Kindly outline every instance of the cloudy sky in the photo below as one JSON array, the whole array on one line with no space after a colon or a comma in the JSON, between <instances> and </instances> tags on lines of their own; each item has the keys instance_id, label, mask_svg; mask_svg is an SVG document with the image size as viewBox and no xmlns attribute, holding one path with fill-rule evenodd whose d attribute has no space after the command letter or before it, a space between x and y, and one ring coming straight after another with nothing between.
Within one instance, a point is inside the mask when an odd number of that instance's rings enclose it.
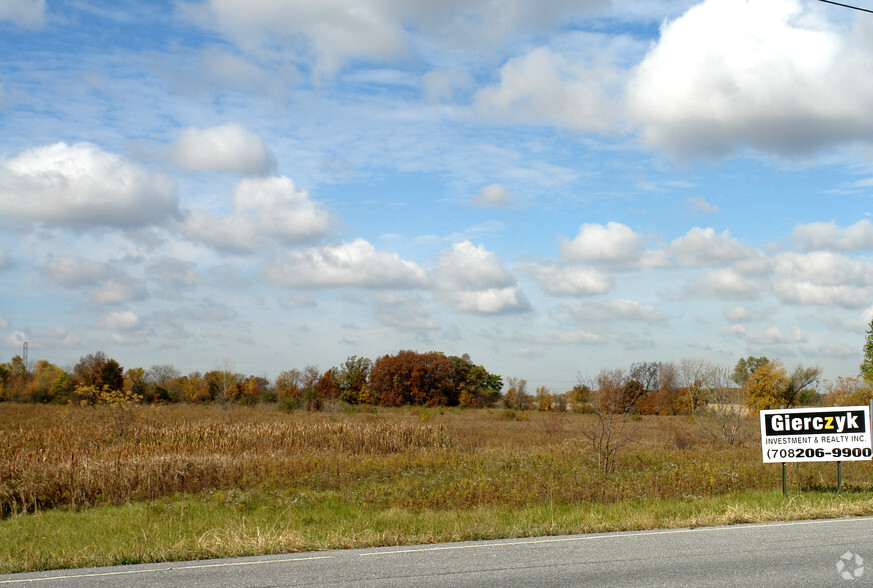
<instances>
[{"instance_id":1,"label":"cloudy sky","mask_svg":"<svg viewBox=\"0 0 873 588\"><path fill-rule=\"evenodd\" d=\"M873 16L812 0L552 0L440 0L224 0L108 1L0 0L0 362L23 351L66 367L100 349L127 367L172 364L183 372L209 370L230 360L238 372L268 376L312 364L325 370L352 355L374 358L404 349L466 354L490 371L563 392L581 376L638 362L702 358L731 367L742 355L781 357L786 365L819 365L828 379L857 375L866 326L873 316Z\"/></svg>"}]
</instances>

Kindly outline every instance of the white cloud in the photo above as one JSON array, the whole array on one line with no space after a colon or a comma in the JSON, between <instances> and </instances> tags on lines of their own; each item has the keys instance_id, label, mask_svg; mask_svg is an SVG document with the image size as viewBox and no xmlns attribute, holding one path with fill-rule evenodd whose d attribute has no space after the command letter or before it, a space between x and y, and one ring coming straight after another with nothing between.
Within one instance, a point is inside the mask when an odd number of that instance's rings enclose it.
<instances>
[{"instance_id":1,"label":"white cloud","mask_svg":"<svg viewBox=\"0 0 873 588\"><path fill-rule=\"evenodd\" d=\"M601 302L593 302L571 306L567 308L568 312L578 320L593 321L628 320L647 322L658 322L666 320L666 315L649 305L645 305L631 300L618 299Z\"/></svg>"},{"instance_id":2,"label":"white cloud","mask_svg":"<svg viewBox=\"0 0 873 588\"><path fill-rule=\"evenodd\" d=\"M834 221L809 223L795 226L792 232L792 236L802 250L812 250L823 249L849 251L868 250L873 248L873 224L865 218L845 228L838 227Z\"/></svg>"},{"instance_id":3,"label":"white cloud","mask_svg":"<svg viewBox=\"0 0 873 588\"><path fill-rule=\"evenodd\" d=\"M779 299L787 304L808 305L840 306L846 308L860 308L869 304L873 291L873 268L859 260L853 259L841 254L823 251L804 254L790 252L781 254L776 258L775 269L777 277L774 292Z\"/></svg>"},{"instance_id":4,"label":"white cloud","mask_svg":"<svg viewBox=\"0 0 873 588\"><path fill-rule=\"evenodd\" d=\"M575 329L560 332L556 334L551 334L539 336L525 336L521 339L527 343L543 345L562 344L595 344L602 343L607 339L601 332L596 333L582 329Z\"/></svg>"},{"instance_id":5,"label":"white cloud","mask_svg":"<svg viewBox=\"0 0 873 588\"><path fill-rule=\"evenodd\" d=\"M609 5L605 0L557 0L544 4L535 4L525 0L504 0L497 6L490 0L446 0L439 2L398 2L394 0L360 0L352 4L339 0L254 0L243 4L233 0L207 0L199 4L183 5L183 11L196 22L219 31L231 39L245 52L264 56L281 55L283 59L312 64L316 77L323 78L331 75L351 60L392 61L408 55L421 40L412 36L420 36L426 42L467 49L499 45L518 32L540 30Z\"/></svg>"},{"instance_id":6,"label":"white cloud","mask_svg":"<svg viewBox=\"0 0 873 588\"><path fill-rule=\"evenodd\" d=\"M488 118L505 119L539 124L544 123L586 132L592 131L601 133L616 130L617 122L616 102L610 95L607 88L616 84L616 70L613 66L591 67L575 62L571 62L548 48L543 47L508 62L501 68L499 85L481 90L475 95L476 110Z\"/></svg>"},{"instance_id":7,"label":"white cloud","mask_svg":"<svg viewBox=\"0 0 873 588\"><path fill-rule=\"evenodd\" d=\"M165 219L176 212L177 204L175 185L165 176L150 173L143 168L114 154L108 153L89 143L66 144L58 143L25 151L13 159L0 162L0 215L5 220L43 223L47 225L81 227L108 226L124 227L145 226Z\"/></svg>"},{"instance_id":8,"label":"white cloud","mask_svg":"<svg viewBox=\"0 0 873 588\"><path fill-rule=\"evenodd\" d=\"M98 321L98 325L103 328L115 330L132 330L139 326L139 318L136 313L130 310L104 313Z\"/></svg>"},{"instance_id":9,"label":"white cloud","mask_svg":"<svg viewBox=\"0 0 873 588\"><path fill-rule=\"evenodd\" d=\"M463 241L454 244L440 255L437 265L439 278L444 288L449 289L482 289L511 286L515 283L515 279L502 265L494 253L485 249L483 245L474 245L469 241Z\"/></svg>"},{"instance_id":10,"label":"white cloud","mask_svg":"<svg viewBox=\"0 0 873 588\"><path fill-rule=\"evenodd\" d=\"M277 164L275 158L261 137L237 123L227 123L222 125L214 126L203 129L191 127L183 131L173 147L173 156L177 164L186 169L201 170L229 171L244 175L263 175L274 169Z\"/></svg>"},{"instance_id":11,"label":"white cloud","mask_svg":"<svg viewBox=\"0 0 873 588\"><path fill-rule=\"evenodd\" d=\"M49 282L71 289L87 288L86 293L92 302L100 304L115 304L148 298L148 293L143 282L108 265L72 256L58 256L52 258L42 266L36 268Z\"/></svg>"},{"instance_id":12,"label":"white cloud","mask_svg":"<svg viewBox=\"0 0 873 588\"><path fill-rule=\"evenodd\" d=\"M842 30L820 17L826 12L811 9L798 0L707 0L689 9L684 15L663 25L660 39L638 67L628 89L629 105L646 143L684 156L725 155L745 146L789 155L809 152L831 143L873 138L873 121L868 114L873 106L873 80L859 72L870 71L873 64L867 25L859 24L856 31Z\"/></svg>"},{"instance_id":13,"label":"white cloud","mask_svg":"<svg viewBox=\"0 0 873 588\"><path fill-rule=\"evenodd\" d=\"M350 243L320 248L311 248L304 251L291 251L275 257L265 265L264 272L267 279L285 287L300 288L352 287L379 289L424 287L430 284L426 272L415 263L403 260L397 254L377 251L371 244L361 238Z\"/></svg>"},{"instance_id":14,"label":"white cloud","mask_svg":"<svg viewBox=\"0 0 873 588\"><path fill-rule=\"evenodd\" d=\"M67 287L76 287L95 284L102 280L106 279L112 274L111 270L102 264L89 260L67 256L52 257L45 265L37 268L43 276L53 283Z\"/></svg>"},{"instance_id":15,"label":"white cloud","mask_svg":"<svg viewBox=\"0 0 873 588\"><path fill-rule=\"evenodd\" d=\"M523 267L533 275L543 290L548 294L558 296L581 296L605 293L613 288L614 282L608 274L591 267L551 264L530 264Z\"/></svg>"},{"instance_id":16,"label":"white cloud","mask_svg":"<svg viewBox=\"0 0 873 588\"><path fill-rule=\"evenodd\" d=\"M36 30L40 29L45 25L46 15L46 7L45 0L0 0L0 21L9 21L19 27L31 30Z\"/></svg>"},{"instance_id":17,"label":"white cloud","mask_svg":"<svg viewBox=\"0 0 873 588\"><path fill-rule=\"evenodd\" d=\"M720 213L720 210L718 206L710 203L703 197L690 197L688 200L688 204L693 212L707 215Z\"/></svg>"},{"instance_id":18,"label":"white cloud","mask_svg":"<svg viewBox=\"0 0 873 588\"><path fill-rule=\"evenodd\" d=\"M660 253L646 250L643 238L626 225L616 222L610 222L606 225L594 224L584 224L580 227L576 237L572 240L563 239L561 246L562 255L566 260L576 262L596 262L623 267L648 267L662 265L665 261Z\"/></svg>"},{"instance_id":19,"label":"white cloud","mask_svg":"<svg viewBox=\"0 0 873 588\"><path fill-rule=\"evenodd\" d=\"M315 240L325 236L331 231L333 218L310 198L306 190L298 190L290 179L284 176L263 178L246 178L240 181L234 191L232 212L222 218L203 210L189 210L181 229L188 238L208 244L219 249L243 252L255 251L265 245L265 237L269 236L285 244L295 244Z\"/></svg>"},{"instance_id":20,"label":"white cloud","mask_svg":"<svg viewBox=\"0 0 873 588\"><path fill-rule=\"evenodd\" d=\"M481 245L476 246L469 241L462 241L442 252L437 263L437 274L438 285L443 297L447 299L456 310L487 314L496 314L525 311L529 309L529 304L514 278L503 266L494 253L487 250Z\"/></svg>"},{"instance_id":21,"label":"white cloud","mask_svg":"<svg viewBox=\"0 0 873 588\"><path fill-rule=\"evenodd\" d=\"M748 322L757 317L750 309L743 307L734 307L723 312L723 316L729 321L735 323Z\"/></svg>"},{"instance_id":22,"label":"white cloud","mask_svg":"<svg viewBox=\"0 0 873 588\"><path fill-rule=\"evenodd\" d=\"M426 331L438 329L439 325L438 321L431 317L420 296L402 296L393 292L379 292L374 295L374 300L378 307L378 318L385 325L403 330L420 331Z\"/></svg>"},{"instance_id":23,"label":"white cloud","mask_svg":"<svg viewBox=\"0 0 873 588\"><path fill-rule=\"evenodd\" d=\"M777 256L775 262L775 273L790 279L824 285L873 285L873 268L861 261L842 254L825 251L817 251L804 254L792 252L783 253Z\"/></svg>"},{"instance_id":24,"label":"white cloud","mask_svg":"<svg viewBox=\"0 0 873 588\"><path fill-rule=\"evenodd\" d=\"M506 207L512 205L513 199L507 190L500 184L492 184L482 188L473 198L471 204L476 207Z\"/></svg>"},{"instance_id":25,"label":"white cloud","mask_svg":"<svg viewBox=\"0 0 873 588\"><path fill-rule=\"evenodd\" d=\"M139 300L144 300L148 298L148 293L143 283L139 280L135 280L125 276L114 276L101 284L89 290L88 295L92 302L99 304L119 304Z\"/></svg>"},{"instance_id":26,"label":"white cloud","mask_svg":"<svg viewBox=\"0 0 873 588\"><path fill-rule=\"evenodd\" d=\"M39 331L21 330L15 330L4 338L4 345L8 348L20 351L24 343L27 342L30 350L35 350L49 347L53 348L76 349L82 349L82 340L80 336L72 334L66 329L61 327L50 327Z\"/></svg>"},{"instance_id":27,"label":"white cloud","mask_svg":"<svg viewBox=\"0 0 873 588\"><path fill-rule=\"evenodd\" d=\"M733 335L741 339L750 344L761 345L783 345L804 343L808 342L808 338L799 327L793 326L790 333L784 333L778 326L770 326L760 333L753 333L746 327L742 325L735 325L722 329L722 333Z\"/></svg>"},{"instance_id":28,"label":"white cloud","mask_svg":"<svg viewBox=\"0 0 873 588\"><path fill-rule=\"evenodd\" d=\"M748 298L755 296L759 291L759 286L756 281L744 275L733 268L724 268L709 272L692 287L692 295L695 296L725 299Z\"/></svg>"},{"instance_id":29,"label":"white cloud","mask_svg":"<svg viewBox=\"0 0 873 588\"><path fill-rule=\"evenodd\" d=\"M751 247L730 236L729 230L725 230L720 234L716 234L714 229L710 228L702 229L698 227L694 227L683 236L676 239L671 243L670 250L676 257L680 265L693 267L702 266L725 265L738 261L757 257L758 252Z\"/></svg>"}]
</instances>

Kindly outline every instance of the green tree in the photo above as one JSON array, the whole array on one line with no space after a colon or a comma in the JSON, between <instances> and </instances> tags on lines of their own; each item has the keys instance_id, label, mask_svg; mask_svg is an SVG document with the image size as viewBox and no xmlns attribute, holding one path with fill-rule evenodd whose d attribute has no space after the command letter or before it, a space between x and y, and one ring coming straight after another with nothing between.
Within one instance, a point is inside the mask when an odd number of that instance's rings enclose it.
<instances>
[{"instance_id":1,"label":"green tree","mask_svg":"<svg viewBox=\"0 0 873 588\"><path fill-rule=\"evenodd\" d=\"M869 384L873 385L873 320L870 321L866 332L865 343L863 349L863 359L860 365L860 377Z\"/></svg>"},{"instance_id":2,"label":"green tree","mask_svg":"<svg viewBox=\"0 0 873 588\"><path fill-rule=\"evenodd\" d=\"M361 402L361 391L365 388L372 364L370 360L366 358L355 356L350 356L346 360L339 368L334 368L333 373L340 391L339 396L340 400L352 404L357 404Z\"/></svg>"},{"instance_id":3,"label":"green tree","mask_svg":"<svg viewBox=\"0 0 873 588\"><path fill-rule=\"evenodd\" d=\"M769 362L768 358L764 356L758 357L749 356L748 358L741 358L735 366L732 378L735 383L741 386L745 385L753 373L758 369Z\"/></svg>"},{"instance_id":4,"label":"green tree","mask_svg":"<svg viewBox=\"0 0 873 588\"><path fill-rule=\"evenodd\" d=\"M124 370L116 360L109 358L103 366L100 375L100 382L103 387L107 388L111 391L122 391L124 387Z\"/></svg>"}]
</instances>

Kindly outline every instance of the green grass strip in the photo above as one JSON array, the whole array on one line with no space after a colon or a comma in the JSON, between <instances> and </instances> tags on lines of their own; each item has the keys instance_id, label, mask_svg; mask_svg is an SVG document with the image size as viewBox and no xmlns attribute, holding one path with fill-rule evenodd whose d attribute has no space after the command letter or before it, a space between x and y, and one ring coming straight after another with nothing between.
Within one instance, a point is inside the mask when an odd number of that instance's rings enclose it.
<instances>
[{"instance_id":1,"label":"green grass strip","mask_svg":"<svg viewBox=\"0 0 873 588\"><path fill-rule=\"evenodd\" d=\"M155 501L78 510L58 509L0 519L0 573L309 551L331 549L611 531L687 527L822 518L873 515L873 491L852 491L841 493L812 491L793 493L786 497L777 492L744 492L712 497L573 504L547 503L525 507L484 507L462 510L430 510L380 509L359 505L329 491L282 494L233 490L195 495L180 495Z\"/></svg>"}]
</instances>

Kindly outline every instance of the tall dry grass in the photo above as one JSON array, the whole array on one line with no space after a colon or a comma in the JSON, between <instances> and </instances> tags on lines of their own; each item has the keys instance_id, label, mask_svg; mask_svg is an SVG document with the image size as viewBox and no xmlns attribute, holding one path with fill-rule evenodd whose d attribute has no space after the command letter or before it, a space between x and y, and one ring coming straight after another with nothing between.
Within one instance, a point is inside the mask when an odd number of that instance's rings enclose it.
<instances>
[{"instance_id":1,"label":"tall dry grass","mask_svg":"<svg viewBox=\"0 0 873 588\"><path fill-rule=\"evenodd\" d=\"M779 466L762 463L756 421L745 422L739 446L723 446L713 442L700 426L682 417L643 417L632 442L619 457L613 474L603 474L582 431L593 416L563 413L512 413L496 410L381 409L378 413L283 413L263 407L155 406L55 406L0 403L0 514L5 515L57 507L80 507L156 499L174 494L237 490L278 491L292 499L309 491L331 491L353 502L383 508L427 509L615 502L646 497L689 499L751 490L779 488ZM789 468L791 488L830 488L836 484L834 464L805 464ZM842 468L845 488L871 488L871 462L855 462Z\"/></svg>"}]
</instances>

